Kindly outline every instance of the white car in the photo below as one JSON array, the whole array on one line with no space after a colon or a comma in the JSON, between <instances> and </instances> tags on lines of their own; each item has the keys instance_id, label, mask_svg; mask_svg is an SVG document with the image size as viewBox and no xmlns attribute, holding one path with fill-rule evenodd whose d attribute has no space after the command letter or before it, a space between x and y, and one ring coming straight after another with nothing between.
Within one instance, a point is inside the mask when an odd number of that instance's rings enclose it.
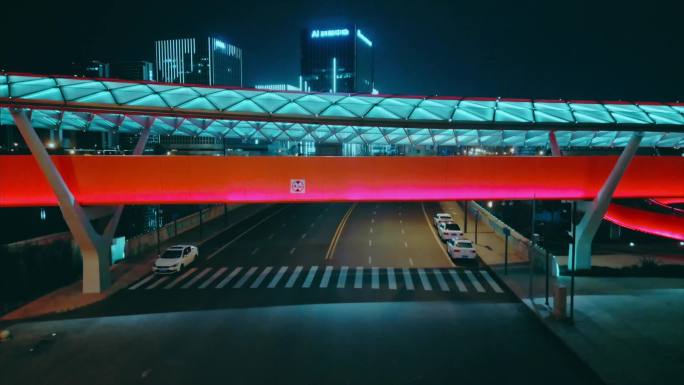
<instances>
[{"instance_id":1,"label":"white car","mask_svg":"<svg viewBox=\"0 0 684 385\"><path fill-rule=\"evenodd\" d=\"M453 222L441 222L438 226L438 232L441 240L454 239L462 239L464 235L459 226L459 225Z\"/></svg>"},{"instance_id":2,"label":"white car","mask_svg":"<svg viewBox=\"0 0 684 385\"><path fill-rule=\"evenodd\" d=\"M433 224L436 228L441 222L453 222L453 219L451 215L447 213L436 213L433 217Z\"/></svg>"},{"instance_id":3,"label":"white car","mask_svg":"<svg viewBox=\"0 0 684 385\"><path fill-rule=\"evenodd\" d=\"M154 263L152 270L157 274L173 274L182 271L187 266L195 261L198 255L198 249L196 246L188 245L176 245L170 247L161 254Z\"/></svg>"},{"instance_id":4,"label":"white car","mask_svg":"<svg viewBox=\"0 0 684 385\"><path fill-rule=\"evenodd\" d=\"M472 242L470 240L460 239L449 239L447 241L448 255L453 259L476 259L477 253Z\"/></svg>"}]
</instances>

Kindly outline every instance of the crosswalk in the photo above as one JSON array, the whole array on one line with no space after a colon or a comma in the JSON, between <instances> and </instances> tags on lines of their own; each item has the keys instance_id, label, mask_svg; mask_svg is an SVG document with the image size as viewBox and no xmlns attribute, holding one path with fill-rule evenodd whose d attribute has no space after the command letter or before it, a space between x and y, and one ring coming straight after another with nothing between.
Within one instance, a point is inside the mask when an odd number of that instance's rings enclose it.
<instances>
[{"instance_id":1,"label":"crosswalk","mask_svg":"<svg viewBox=\"0 0 684 385\"><path fill-rule=\"evenodd\" d=\"M409 291L501 294L505 292L486 269L436 268L409 268L346 266L339 267L299 266L241 266L227 267L219 267L191 268L176 276L162 276L151 274L128 287L128 291L163 289L161 290L216 289L306 289L313 290L327 289Z\"/></svg>"}]
</instances>

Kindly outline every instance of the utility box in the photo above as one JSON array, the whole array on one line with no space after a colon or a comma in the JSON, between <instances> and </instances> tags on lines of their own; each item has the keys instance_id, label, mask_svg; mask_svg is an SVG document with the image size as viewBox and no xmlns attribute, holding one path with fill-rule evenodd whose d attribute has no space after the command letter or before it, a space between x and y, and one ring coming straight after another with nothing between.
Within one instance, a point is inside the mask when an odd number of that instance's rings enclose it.
<instances>
[{"instance_id":1,"label":"utility box","mask_svg":"<svg viewBox=\"0 0 684 385\"><path fill-rule=\"evenodd\" d=\"M553 310L552 314L553 318L557 320L564 320L567 316L567 287L563 285L555 285L554 296Z\"/></svg>"}]
</instances>

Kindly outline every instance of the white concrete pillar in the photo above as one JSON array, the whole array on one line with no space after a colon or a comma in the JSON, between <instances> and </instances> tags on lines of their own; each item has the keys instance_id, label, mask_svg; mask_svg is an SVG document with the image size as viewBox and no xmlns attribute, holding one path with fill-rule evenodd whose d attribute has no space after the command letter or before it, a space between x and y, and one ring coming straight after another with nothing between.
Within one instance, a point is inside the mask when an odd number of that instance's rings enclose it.
<instances>
[{"instance_id":1,"label":"white concrete pillar","mask_svg":"<svg viewBox=\"0 0 684 385\"><path fill-rule=\"evenodd\" d=\"M576 237L574 244L576 249L575 256L577 269L587 269L591 268L592 251L592 241L607 210L612 199L613 194L617 186L623 175L637 151L643 136L642 132L636 132L632 137L620 156L609 176L599 191L595 199L587 205L585 213L582 218L576 229ZM568 263L569 269L573 265L569 257ZM570 256L572 256L572 250L570 250Z\"/></svg>"}]
</instances>

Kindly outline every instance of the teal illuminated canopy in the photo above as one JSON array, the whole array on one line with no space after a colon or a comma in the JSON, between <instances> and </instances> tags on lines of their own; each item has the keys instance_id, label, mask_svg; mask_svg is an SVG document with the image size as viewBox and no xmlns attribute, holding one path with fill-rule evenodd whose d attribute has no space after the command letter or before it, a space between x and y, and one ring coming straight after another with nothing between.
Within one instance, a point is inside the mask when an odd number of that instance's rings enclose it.
<instances>
[{"instance_id":1,"label":"teal illuminated canopy","mask_svg":"<svg viewBox=\"0 0 684 385\"><path fill-rule=\"evenodd\" d=\"M0 121L4 124L13 124L7 108L27 108L32 110L31 117L35 127L136 133L149 121L155 134L196 135L275 141L285 140L345 143L390 144L544 146L548 143L548 131L555 130L560 146L623 146L634 131L646 132L641 146L684 147L684 104L571 101L513 100L497 98L427 97L290 92L129 81L0 73Z\"/></svg>"}]
</instances>

